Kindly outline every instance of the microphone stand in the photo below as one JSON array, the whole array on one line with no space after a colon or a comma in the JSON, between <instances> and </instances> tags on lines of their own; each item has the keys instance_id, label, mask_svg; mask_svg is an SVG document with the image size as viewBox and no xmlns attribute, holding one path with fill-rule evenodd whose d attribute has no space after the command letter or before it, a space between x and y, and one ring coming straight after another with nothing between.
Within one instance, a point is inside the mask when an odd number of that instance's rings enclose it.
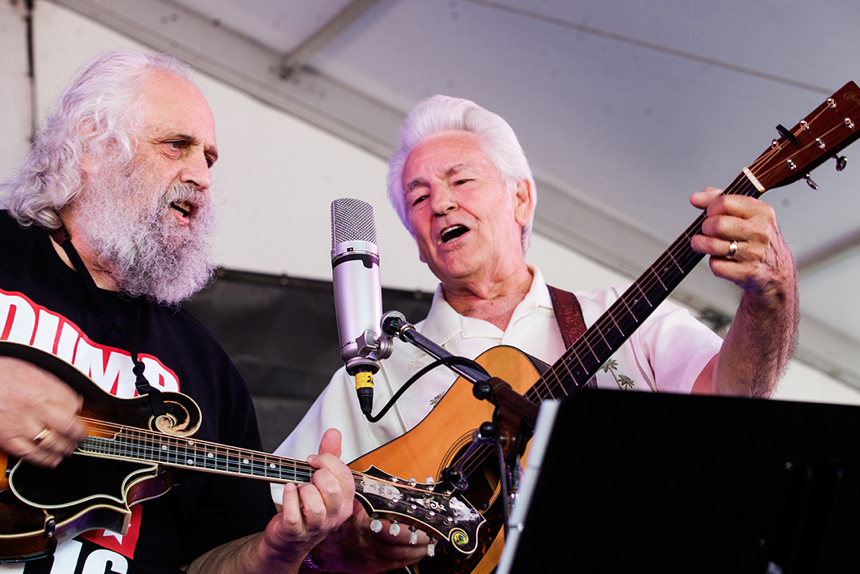
<instances>
[{"instance_id":1,"label":"microphone stand","mask_svg":"<svg viewBox=\"0 0 860 574\"><path fill-rule=\"evenodd\" d=\"M536 424L539 407L514 390L509 383L497 377L488 376L486 372L463 363L453 362L445 365L473 384L473 395L480 400L486 400L496 406L492 421L483 424L473 434L473 443L459 460L464 460L481 445L491 444L495 445L500 464L502 496L505 528L509 525L510 513L519 480L520 465L519 461ZM382 331L389 340L396 337L417 347L438 360L454 358L453 355L417 331L412 324L408 323L401 312L392 311L383 315L381 322ZM465 475L459 464L442 470L442 478L461 490L468 487Z\"/></svg>"}]
</instances>

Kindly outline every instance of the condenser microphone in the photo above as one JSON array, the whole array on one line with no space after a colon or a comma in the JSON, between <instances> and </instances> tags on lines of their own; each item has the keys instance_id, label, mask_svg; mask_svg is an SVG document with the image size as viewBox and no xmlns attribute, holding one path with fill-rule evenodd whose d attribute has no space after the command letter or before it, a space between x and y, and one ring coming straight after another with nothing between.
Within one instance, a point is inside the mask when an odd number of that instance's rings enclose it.
<instances>
[{"instance_id":1,"label":"condenser microphone","mask_svg":"<svg viewBox=\"0 0 860 574\"><path fill-rule=\"evenodd\" d=\"M379 369L381 330L380 322L382 311L379 260L373 209L371 205L358 199L340 198L331 203L332 239L331 261L336 315L341 353L347 372L356 379L356 390L362 412L369 417L372 409L373 391L373 376Z\"/></svg>"}]
</instances>

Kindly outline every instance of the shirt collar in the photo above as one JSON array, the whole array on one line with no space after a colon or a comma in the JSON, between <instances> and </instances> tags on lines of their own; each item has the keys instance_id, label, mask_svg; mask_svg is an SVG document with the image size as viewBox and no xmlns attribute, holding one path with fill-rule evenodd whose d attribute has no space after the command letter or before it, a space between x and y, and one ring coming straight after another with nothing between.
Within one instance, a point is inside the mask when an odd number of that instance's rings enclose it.
<instances>
[{"instance_id":1,"label":"shirt collar","mask_svg":"<svg viewBox=\"0 0 860 574\"><path fill-rule=\"evenodd\" d=\"M430 311L426 319L420 323L419 330L422 334L438 344L444 346L455 337L461 334L466 337L470 336L468 326L464 327L464 320L445 299L441 284L436 287ZM540 307L552 310L552 302L545 281L541 272L537 267L528 266L533 275L533 280L529 290L523 300L519 303L514 312L511 321L512 323L521 317Z\"/></svg>"}]
</instances>

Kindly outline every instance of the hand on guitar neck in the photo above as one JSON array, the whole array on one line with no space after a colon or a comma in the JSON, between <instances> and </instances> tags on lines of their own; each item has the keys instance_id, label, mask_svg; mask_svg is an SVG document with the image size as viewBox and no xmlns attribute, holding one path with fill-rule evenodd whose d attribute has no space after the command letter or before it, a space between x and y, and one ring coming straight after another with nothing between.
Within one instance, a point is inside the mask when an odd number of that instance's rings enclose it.
<instances>
[{"instance_id":1,"label":"hand on guitar neck","mask_svg":"<svg viewBox=\"0 0 860 574\"><path fill-rule=\"evenodd\" d=\"M739 195L721 195L721 190L710 188L691 196L691 204L706 211L706 218L702 224L701 233L693 236L691 242L693 250L710 256L709 266L715 276L731 281L744 290L741 303L719 353L709 368L705 369L697 381L693 392L699 392L766 397L772 393L782 372L790 357L799 322L797 273L793 257L779 230L774 211L769 205L756 198Z\"/></svg>"},{"instance_id":2,"label":"hand on guitar neck","mask_svg":"<svg viewBox=\"0 0 860 574\"><path fill-rule=\"evenodd\" d=\"M73 390L54 375L28 362L16 358L4 356L0 359L0 452L23 459L32 464L49 467L54 467L73 452L75 448L87 435L87 431L76 417L82 407L82 399Z\"/></svg>"}]
</instances>

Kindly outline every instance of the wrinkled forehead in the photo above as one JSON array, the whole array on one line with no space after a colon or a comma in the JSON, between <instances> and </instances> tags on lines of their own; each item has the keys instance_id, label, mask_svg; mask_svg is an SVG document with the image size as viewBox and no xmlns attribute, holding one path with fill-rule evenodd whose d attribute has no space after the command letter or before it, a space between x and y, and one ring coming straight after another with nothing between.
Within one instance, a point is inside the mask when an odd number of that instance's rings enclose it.
<instances>
[{"instance_id":1,"label":"wrinkled forehead","mask_svg":"<svg viewBox=\"0 0 860 574\"><path fill-rule=\"evenodd\" d=\"M406 160L402 175L403 190L408 190L416 178L443 177L464 169L490 169L497 171L485 152L480 137L471 132L458 130L454 131L437 132L426 137L413 148Z\"/></svg>"},{"instance_id":2,"label":"wrinkled forehead","mask_svg":"<svg viewBox=\"0 0 860 574\"><path fill-rule=\"evenodd\" d=\"M201 142L208 148L216 149L215 122L211 109L200 91L188 80L170 72L158 70L148 72L143 82L141 97L141 120L144 130L151 136L178 134L185 134Z\"/></svg>"}]
</instances>

